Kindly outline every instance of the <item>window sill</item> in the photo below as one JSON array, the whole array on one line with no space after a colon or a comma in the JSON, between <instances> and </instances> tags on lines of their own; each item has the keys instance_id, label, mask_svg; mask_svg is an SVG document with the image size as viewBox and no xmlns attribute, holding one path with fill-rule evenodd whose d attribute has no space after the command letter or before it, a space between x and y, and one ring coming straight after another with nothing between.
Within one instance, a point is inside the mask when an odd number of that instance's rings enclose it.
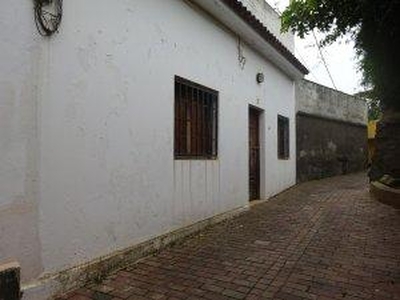
<instances>
[{"instance_id":1,"label":"window sill","mask_svg":"<svg viewBox=\"0 0 400 300\"><path fill-rule=\"evenodd\" d=\"M175 155L174 160L216 160L219 158L216 156L201 156L203 157L195 156L176 156Z\"/></svg>"}]
</instances>

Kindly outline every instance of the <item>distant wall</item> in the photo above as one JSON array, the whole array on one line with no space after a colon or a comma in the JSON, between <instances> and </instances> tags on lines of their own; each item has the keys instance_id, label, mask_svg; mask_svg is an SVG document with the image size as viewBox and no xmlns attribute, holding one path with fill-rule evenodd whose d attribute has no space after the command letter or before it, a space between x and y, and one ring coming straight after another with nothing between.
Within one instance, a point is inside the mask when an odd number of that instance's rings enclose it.
<instances>
[{"instance_id":1,"label":"distant wall","mask_svg":"<svg viewBox=\"0 0 400 300\"><path fill-rule=\"evenodd\" d=\"M297 181L300 182L364 170L367 154L367 109L365 101L355 97L317 84L309 81L303 80L296 85L296 96L297 114L296 118L297 144Z\"/></svg>"},{"instance_id":2,"label":"distant wall","mask_svg":"<svg viewBox=\"0 0 400 300\"><path fill-rule=\"evenodd\" d=\"M367 106L365 101L361 98L350 95L307 80L301 80L296 85L296 110L302 112L327 118L339 120L352 123L367 125Z\"/></svg>"}]
</instances>

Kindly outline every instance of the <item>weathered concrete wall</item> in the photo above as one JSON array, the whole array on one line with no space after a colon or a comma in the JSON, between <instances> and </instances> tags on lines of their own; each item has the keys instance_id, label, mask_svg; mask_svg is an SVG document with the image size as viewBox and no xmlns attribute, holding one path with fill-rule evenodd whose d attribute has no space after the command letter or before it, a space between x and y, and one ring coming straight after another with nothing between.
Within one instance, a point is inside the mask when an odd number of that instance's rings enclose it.
<instances>
[{"instance_id":1,"label":"weathered concrete wall","mask_svg":"<svg viewBox=\"0 0 400 300\"><path fill-rule=\"evenodd\" d=\"M362 99L327 87L307 80L303 80L296 83L296 110L313 115L339 120L347 122L366 125L368 117L367 114L367 107L365 101Z\"/></svg>"},{"instance_id":2,"label":"weathered concrete wall","mask_svg":"<svg viewBox=\"0 0 400 300\"><path fill-rule=\"evenodd\" d=\"M281 33L281 26L280 17L278 13L264 0L240 0L247 8L250 11L267 27L269 31L273 34L290 50L294 52L294 36L291 32L285 33Z\"/></svg>"},{"instance_id":3,"label":"weathered concrete wall","mask_svg":"<svg viewBox=\"0 0 400 300\"><path fill-rule=\"evenodd\" d=\"M296 118L297 146L297 181L300 182L364 170L367 157L367 107L365 101L352 96L303 79L296 87L297 114Z\"/></svg>"},{"instance_id":4,"label":"weathered concrete wall","mask_svg":"<svg viewBox=\"0 0 400 300\"><path fill-rule=\"evenodd\" d=\"M331 120L315 116L298 113L296 118L297 126L297 180L300 182L360 171L365 168L367 149L366 127L362 125L347 123L341 121Z\"/></svg>"}]
</instances>

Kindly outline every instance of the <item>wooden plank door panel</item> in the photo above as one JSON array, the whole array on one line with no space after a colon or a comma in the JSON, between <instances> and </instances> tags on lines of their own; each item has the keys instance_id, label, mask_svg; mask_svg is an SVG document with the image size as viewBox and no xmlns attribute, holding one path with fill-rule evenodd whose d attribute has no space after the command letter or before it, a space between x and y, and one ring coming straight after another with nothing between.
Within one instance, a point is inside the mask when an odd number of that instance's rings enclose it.
<instances>
[{"instance_id":1,"label":"wooden plank door panel","mask_svg":"<svg viewBox=\"0 0 400 300\"><path fill-rule=\"evenodd\" d=\"M260 113L257 109L249 108L249 191L250 201L260 199L260 124L259 119Z\"/></svg>"}]
</instances>

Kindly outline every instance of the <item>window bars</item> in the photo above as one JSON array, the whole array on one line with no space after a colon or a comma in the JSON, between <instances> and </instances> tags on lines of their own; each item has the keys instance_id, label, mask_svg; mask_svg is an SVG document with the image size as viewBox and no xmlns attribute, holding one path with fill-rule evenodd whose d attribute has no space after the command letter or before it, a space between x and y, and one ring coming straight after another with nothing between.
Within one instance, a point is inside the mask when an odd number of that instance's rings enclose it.
<instances>
[{"instance_id":1,"label":"window bars","mask_svg":"<svg viewBox=\"0 0 400 300\"><path fill-rule=\"evenodd\" d=\"M213 159L217 157L217 139L218 131L217 127L218 121L218 92L177 76L175 78L175 140L174 153L176 159Z\"/></svg>"}]
</instances>

